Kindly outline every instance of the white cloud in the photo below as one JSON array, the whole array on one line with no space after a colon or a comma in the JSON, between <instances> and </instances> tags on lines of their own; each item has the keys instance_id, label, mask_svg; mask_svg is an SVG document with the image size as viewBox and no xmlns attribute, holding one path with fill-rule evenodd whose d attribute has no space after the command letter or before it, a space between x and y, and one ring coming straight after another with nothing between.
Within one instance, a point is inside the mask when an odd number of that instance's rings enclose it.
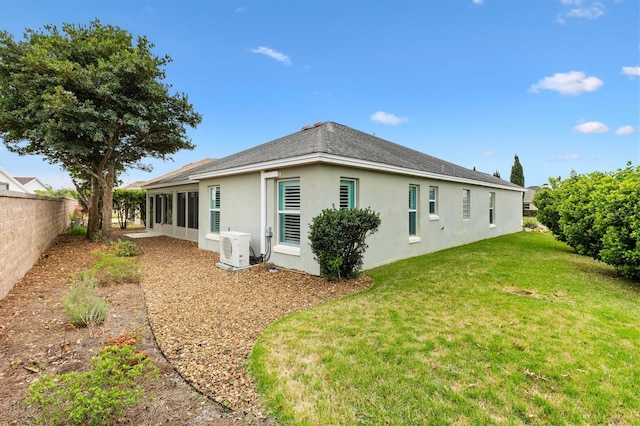
<instances>
[{"instance_id":1,"label":"white cloud","mask_svg":"<svg viewBox=\"0 0 640 426\"><path fill-rule=\"evenodd\" d=\"M487 150L482 153L483 158L484 157L491 157L496 155L498 153L494 150Z\"/></svg>"},{"instance_id":2,"label":"white cloud","mask_svg":"<svg viewBox=\"0 0 640 426\"><path fill-rule=\"evenodd\" d=\"M582 160L583 156L579 154L570 154L568 155L563 155L555 157L554 160L555 161L559 162L564 161L571 161Z\"/></svg>"},{"instance_id":3,"label":"white cloud","mask_svg":"<svg viewBox=\"0 0 640 426\"><path fill-rule=\"evenodd\" d=\"M634 127L630 125L625 125L627 126L623 126L617 129L615 132L618 135L629 135L635 133L635 131Z\"/></svg>"},{"instance_id":4,"label":"white cloud","mask_svg":"<svg viewBox=\"0 0 640 426\"><path fill-rule=\"evenodd\" d=\"M477 5L480 5L484 3L484 0L473 0L473 3Z\"/></svg>"},{"instance_id":5,"label":"white cloud","mask_svg":"<svg viewBox=\"0 0 640 426\"><path fill-rule=\"evenodd\" d=\"M291 65L292 63L289 57L282 53L267 47L261 46L257 48L249 50L253 53L263 54L269 57L285 64L286 65Z\"/></svg>"},{"instance_id":6,"label":"white cloud","mask_svg":"<svg viewBox=\"0 0 640 426\"><path fill-rule=\"evenodd\" d=\"M396 115L382 111L378 111L371 115L370 118L372 121L388 125L397 125L403 123L409 122L409 119L405 117L403 118L397 117Z\"/></svg>"},{"instance_id":7,"label":"white cloud","mask_svg":"<svg viewBox=\"0 0 640 426\"><path fill-rule=\"evenodd\" d=\"M552 76L545 77L529 88L529 93L538 93L542 90L554 90L564 95L577 95L586 92L592 92L597 90L603 86L604 82L597 77L587 76L584 72L576 71L572 71L564 73L556 73Z\"/></svg>"},{"instance_id":8,"label":"white cloud","mask_svg":"<svg viewBox=\"0 0 640 426\"><path fill-rule=\"evenodd\" d=\"M595 121L591 121L589 122L585 122L575 126L574 130L581 133L604 133L610 130L605 124Z\"/></svg>"},{"instance_id":9,"label":"white cloud","mask_svg":"<svg viewBox=\"0 0 640 426\"><path fill-rule=\"evenodd\" d=\"M640 76L640 66L625 66L623 67L622 68L622 73L626 75L631 77Z\"/></svg>"},{"instance_id":10,"label":"white cloud","mask_svg":"<svg viewBox=\"0 0 640 426\"><path fill-rule=\"evenodd\" d=\"M596 19L604 14L605 7L601 2L590 0L560 0L560 3L571 8L568 10L558 15L557 20L558 23L565 24L567 18L592 20Z\"/></svg>"}]
</instances>

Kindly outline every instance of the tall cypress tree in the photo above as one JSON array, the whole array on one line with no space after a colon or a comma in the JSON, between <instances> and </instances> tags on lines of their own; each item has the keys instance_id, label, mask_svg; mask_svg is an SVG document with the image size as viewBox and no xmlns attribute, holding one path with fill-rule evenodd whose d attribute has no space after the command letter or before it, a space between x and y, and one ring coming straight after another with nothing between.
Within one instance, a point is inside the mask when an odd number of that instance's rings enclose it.
<instances>
[{"instance_id":1,"label":"tall cypress tree","mask_svg":"<svg viewBox=\"0 0 640 426\"><path fill-rule=\"evenodd\" d=\"M516 154L514 158L514 163L511 170L510 182L518 185L524 187L525 181L523 169L517 154Z\"/></svg>"}]
</instances>

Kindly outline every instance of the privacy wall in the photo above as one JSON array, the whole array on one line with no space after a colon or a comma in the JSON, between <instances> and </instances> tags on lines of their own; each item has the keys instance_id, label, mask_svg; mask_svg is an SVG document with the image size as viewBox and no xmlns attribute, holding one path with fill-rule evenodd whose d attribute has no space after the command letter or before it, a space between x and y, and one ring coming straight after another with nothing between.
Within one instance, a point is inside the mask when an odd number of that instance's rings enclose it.
<instances>
[{"instance_id":1,"label":"privacy wall","mask_svg":"<svg viewBox=\"0 0 640 426\"><path fill-rule=\"evenodd\" d=\"M2 299L36 262L41 254L53 241L60 234L70 225L69 215L77 205L76 200L65 198L55 199L10 191L0 190L0 299Z\"/></svg>"}]
</instances>

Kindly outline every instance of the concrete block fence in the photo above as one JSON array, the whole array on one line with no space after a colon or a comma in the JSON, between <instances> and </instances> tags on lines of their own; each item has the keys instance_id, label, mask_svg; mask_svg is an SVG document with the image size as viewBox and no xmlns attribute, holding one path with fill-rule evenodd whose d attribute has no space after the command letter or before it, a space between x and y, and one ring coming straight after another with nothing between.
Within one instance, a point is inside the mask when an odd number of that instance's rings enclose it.
<instances>
[{"instance_id":1,"label":"concrete block fence","mask_svg":"<svg viewBox=\"0 0 640 426\"><path fill-rule=\"evenodd\" d=\"M0 190L0 301L35 263L48 246L52 243L55 238L70 226L70 214L78 204L75 200L66 198L55 199L10 191Z\"/></svg>"}]
</instances>

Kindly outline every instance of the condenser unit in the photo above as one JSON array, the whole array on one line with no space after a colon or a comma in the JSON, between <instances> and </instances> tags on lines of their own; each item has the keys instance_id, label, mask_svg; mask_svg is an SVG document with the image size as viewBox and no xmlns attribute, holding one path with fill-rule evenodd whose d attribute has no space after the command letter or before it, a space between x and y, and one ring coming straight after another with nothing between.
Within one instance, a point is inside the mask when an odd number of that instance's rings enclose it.
<instances>
[{"instance_id":1,"label":"condenser unit","mask_svg":"<svg viewBox=\"0 0 640 426\"><path fill-rule=\"evenodd\" d=\"M220 232L220 247L219 254L221 263L237 268L247 267L250 266L250 257L249 252L250 234L241 232L232 231Z\"/></svg>"}]
</instances>

